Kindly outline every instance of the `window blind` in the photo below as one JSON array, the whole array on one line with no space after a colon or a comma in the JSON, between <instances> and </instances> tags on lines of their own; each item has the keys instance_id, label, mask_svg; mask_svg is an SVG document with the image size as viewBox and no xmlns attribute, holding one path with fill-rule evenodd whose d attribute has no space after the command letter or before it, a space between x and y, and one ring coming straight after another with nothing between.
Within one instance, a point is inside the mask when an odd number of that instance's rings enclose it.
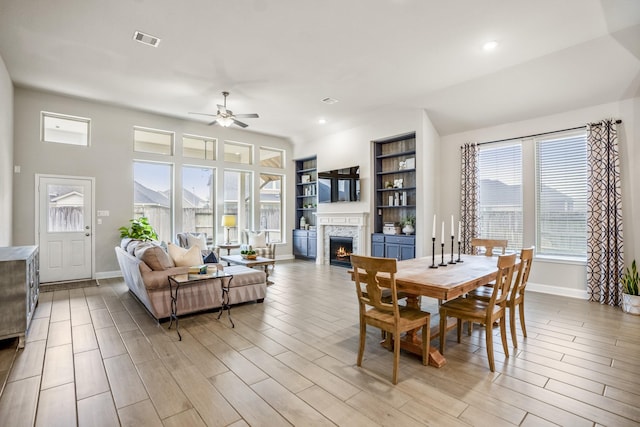
<instances>
[{"instance_id":1,"label":"window blind","mask_svg":"<svg viewBox=\"0 0 640 427\"><path fill-rule=\"evenodd\" d=\"M587 157L586 132L560 138L536 140L536 253L541 254L585 258L587 246Z\"/></svg>"},{"instance_id":2,"label":"window blind","mask_svg":"<svg viewBox=\"0 0 640 427\"><path fill-rule=\"evenodd\" d=\"M478 163L480 188L479 193L479 237L497 239L507 239L509 250L519 251L522 247L523 239L523 208L522 185L522 147L520 141L498 146L481 147L479 151L479 159Z\"/></svg>"}]
</instances>

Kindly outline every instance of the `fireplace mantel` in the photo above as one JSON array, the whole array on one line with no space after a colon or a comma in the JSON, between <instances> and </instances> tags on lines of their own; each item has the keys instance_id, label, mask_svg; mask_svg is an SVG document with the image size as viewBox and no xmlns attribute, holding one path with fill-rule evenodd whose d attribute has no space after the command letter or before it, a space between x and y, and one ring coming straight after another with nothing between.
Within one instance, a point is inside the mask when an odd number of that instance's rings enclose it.
<instances>
[{"instance_id":1,"label":"fireplace mantel","mask_svg":"<svg viewBox=\"0 0 640 427\"><path fill-rule=\"evenodd\" d=\"M325 235L328 230L338 230L342 227L355 227L356 230L354 238L354 253L361 255L367 254L368 242L368 212L316 212L316 223L318 228L317 233L317 251L316 264L328 264L328 249L329 244L328 239Z\"/></svg>"}]
</instances>

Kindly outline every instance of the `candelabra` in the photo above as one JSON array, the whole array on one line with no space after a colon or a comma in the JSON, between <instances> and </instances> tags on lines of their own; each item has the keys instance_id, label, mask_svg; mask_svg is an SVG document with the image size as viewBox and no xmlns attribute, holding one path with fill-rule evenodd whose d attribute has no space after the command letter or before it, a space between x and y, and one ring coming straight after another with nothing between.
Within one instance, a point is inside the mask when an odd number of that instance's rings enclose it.
<instances>
[{"instance_id":1,"label":"candelabra","mask_svg":"<svg viewBox=\"0 0 640 427\"><path fill-rule=\"evenodd\" d=\"M440 262L439 266L447 266L447 263L444 262L444 248L445 244L443 241L441 244L441 264Z\"/></svg>"},{"instance_id":2,"label":"candelabra","mask_svg":"<svg viewBox=\"0 0 640 427\"><path fill-rule=\"evenodd\" d=\"M458 244L458 257L456 261L457 263L461 263L464 262L461 258L461 243L459 239Z\"/></svg>"},{"instance_id":3,"label":"candelabra","mask_svg":"<svg viewBox=\"0 0 640 427\"><path fill-rule=\"evenodd\" d=\"M452 234L451 239L451 258L449 262L449 264L454 264L457 262L455 261L454 260L454 237Z\"/></svg>"},{"instance_id":4,"label":"candelabra","mask_svg":"<svg viewBox=\"0 0 640 427\"><path fill-rule=\"evenodd\" d=\"M438 268L438 267L435 263L435 242L436 238L434 237L432 237L432 264L428 267L431 268Z\"/></svg>"}]
</instances>

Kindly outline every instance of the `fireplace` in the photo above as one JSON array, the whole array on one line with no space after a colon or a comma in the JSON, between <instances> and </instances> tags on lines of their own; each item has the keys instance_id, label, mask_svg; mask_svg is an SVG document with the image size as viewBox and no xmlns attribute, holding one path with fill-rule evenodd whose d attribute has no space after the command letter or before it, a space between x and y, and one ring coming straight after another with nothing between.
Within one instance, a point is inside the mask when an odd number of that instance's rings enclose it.
<instances>
[{"instance_id":1,"label":"fireplace","mask_svg":"<svg viewBox=\"0 0 640 427\"><path fill-rule=\"evenodd\" d=\"M330 265L341 266L351 268L350 256L353 251L353 237L331 236L329 238L330 245L329 246L329 261Z\"/></svg>"}]
</instances>

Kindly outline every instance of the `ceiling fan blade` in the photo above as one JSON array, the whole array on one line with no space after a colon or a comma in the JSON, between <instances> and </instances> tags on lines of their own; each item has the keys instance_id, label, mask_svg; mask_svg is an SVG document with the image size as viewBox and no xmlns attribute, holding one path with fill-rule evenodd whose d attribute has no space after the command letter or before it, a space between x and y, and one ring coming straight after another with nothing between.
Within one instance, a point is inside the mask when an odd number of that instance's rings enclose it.
<instances>
[{"instance_id":1,"label":"ceiling fan blade","mask_svg":"<svg viewBox=\"0 0 640 427\"><path fill-rule=\"evenodd\" d=\"M248 125L235 119L236 118L232 118L232 119L234 123L235 124L243 128L249 127L248 126Z\"/></svg>"},{"instance_id":2,"label":"ceiling fan blade","mask_svg":"<svg viewBox=\"0 0 640 427\"><path fill-rule=\"evenodd\" d=\"M236 114L235 117L240 118L259 118L259 115L255 113L249 113L247 114Z\"/></svg>"},{"instance_id":3,"label":"ceiling fan blade","mask_svg":"<svg viewBox=\"0 0 640 427\"><path fill-rule=\"evenodd\" d=\"M217 121L217 119L215 119L209 123L208 124L209 126L214 125Z\"/></svg>"},{"instance_id":4,"label":"ceiling fan blade","mask_svg":"<svg viewBox=\"0 0 640 427\"><path fill-rule=\"evenodd\" d=\"M217 114L202 113L196 112L189 112L189 114L202 115L206 116L217 117Z\"/></svg>"},{"instance_id":5,"label":"ceiling fan blade","mask_svg":"<svg viewBox=\"0 0 640 427\"><path fill-rule=\"evenodd\" d=\"M227 110L225 106L218 104L217 106L219 111L217 112L219 113L227 114Z\"/></svg>"}]
</instances>

